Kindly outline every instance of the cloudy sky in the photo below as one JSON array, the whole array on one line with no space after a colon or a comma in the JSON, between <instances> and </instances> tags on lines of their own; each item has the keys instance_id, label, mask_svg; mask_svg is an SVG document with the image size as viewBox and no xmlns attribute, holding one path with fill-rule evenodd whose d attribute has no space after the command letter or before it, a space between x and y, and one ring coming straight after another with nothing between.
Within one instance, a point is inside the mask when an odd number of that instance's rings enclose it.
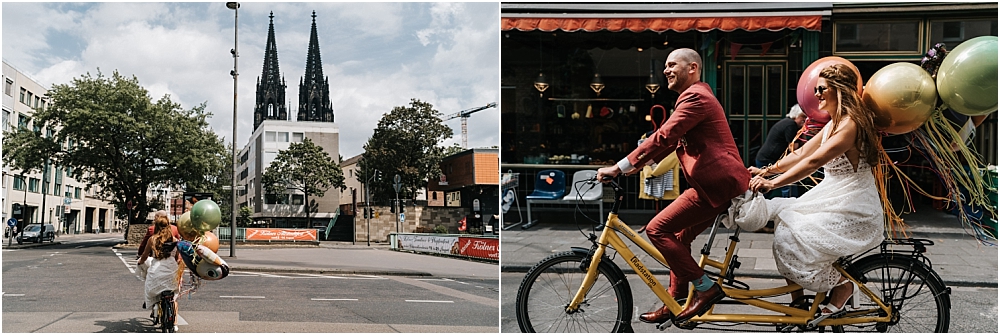
<instances>
[{"instance_id":1,"label":"cloudy sky","mask_svg":"<svg viewBox=\"0 0 1000 335\"><path fill-rule=\"evenodd\" d=\"M324 75L328 76L336 122L340 128L340 152L344 159L359 154L382 115L396 106L407 105L412 97L429 102L446 115L498 101L499 27L498 3L292 3L242 2L239 11L238 147L243 148L252 132L256 82L262 71L269 12L273 12L279 66L287 84L286 103L294 107L288 113L294 116L298 103L298 83L304 72L311 22L311 12L315 9ZM207 101L207 109L214 114L209 123L216 132L230 142L232 132L233 62L230 51L234 43L234 12L225 7L224 2L206 3L2 3L2 59L46 87L66 83L86 72L110 74L114 69L125 75L135 75L155 99L167 94L186 109ZM469 119L469 147L487 147L499 144L499 113L496 107L473 114ZM461 122L458 118L445 122L456 134L442 144L461 143Z\"/></svg>"}]
</instances>

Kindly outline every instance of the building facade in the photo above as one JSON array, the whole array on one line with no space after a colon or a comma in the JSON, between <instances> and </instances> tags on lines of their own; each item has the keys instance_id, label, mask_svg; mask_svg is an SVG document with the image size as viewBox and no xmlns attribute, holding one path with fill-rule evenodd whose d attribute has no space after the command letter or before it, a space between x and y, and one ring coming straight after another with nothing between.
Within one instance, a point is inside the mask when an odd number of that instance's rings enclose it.
<instances>
[{"instance_id":1,"label":"building facade","mask_svg":"<svg viewBox=\"0 0 1000 335\"><path fill-rule=\"evenodd\" d=\"M668 90L662 74L664 59L676 48L696 49L703 59L701 79L710 86L726 112L732 134L746 166L751 164L772 125L781 120L796 102L796 87L803 70L816 60L830 55L852 60L866 82L877 70L893 62L919 63L924 53L937 42L947 43L950 49L964 41L981 35L997 35L997 3L803 3L711 3L659 4L637 3L530 3L501 5L501 170L532 176L544 169L562 169L568 175L577 170L590 170L611 165L633 150L642 135L657 128L668 116L678 94ZM997 164L995 139L998 114L992 113L977 130L976 145L986 164ZM626 197L623 209L652 212L664 205L655 201ZM629 193L638 193L638 176L626 177L624 186ZM533 186L522 179L517 194L529 194ZM930 178L920 186L932 189Z\"/></svg>"},{"instance_id":2,"label":"building facade","mask_svg":"<svg viewBox=\"0 0 1000 335\"><path fill-rule=\"evenodd\" d=\"M119 222L112 204L96 197L97 192L82 182L72 178L72 168L48 164L39 172L27 173L11 168L4 164L2 177L3 193L2 205L4 222L11 218L18 219L18 227L41 223L52 224L63 233L90 233L99 231L106 232L117 227ZM47 88L29 77L4 61L3 68L4 93L2 106L3 120L3 131L10 131L17 127L23 127L35 130L42 134L51 134L52 130L41 128L33 122L32 118L36 109L44 109L48 107Z\"/></svg>"}]
</instances>

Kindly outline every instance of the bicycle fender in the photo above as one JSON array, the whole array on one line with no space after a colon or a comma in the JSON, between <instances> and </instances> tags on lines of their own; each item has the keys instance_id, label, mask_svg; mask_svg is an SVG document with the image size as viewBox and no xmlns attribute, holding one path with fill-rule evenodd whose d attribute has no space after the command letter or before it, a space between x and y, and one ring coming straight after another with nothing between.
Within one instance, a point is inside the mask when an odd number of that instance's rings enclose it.
<instances>
[{"instance_id":1,"label":"bicycle fender","mask_svg":"<svg viewBox=\"0 0 1000 335\"><path fill-rule=\"evenodd\" d=\"M893 259L906 261L916 267L921 268L932 275L934 280L944 288L945 293L944 298L947 308L951 308L950 300L951 288L947 286L937 273L932 268L922 261L909 255L900 253L881 253L869 255L851 263L851 266L845 270L856 279L861 275L855 270L854 264L862 264L866 262L873 262L878 261L881 259Z\"/></svg>"}]
</instances>

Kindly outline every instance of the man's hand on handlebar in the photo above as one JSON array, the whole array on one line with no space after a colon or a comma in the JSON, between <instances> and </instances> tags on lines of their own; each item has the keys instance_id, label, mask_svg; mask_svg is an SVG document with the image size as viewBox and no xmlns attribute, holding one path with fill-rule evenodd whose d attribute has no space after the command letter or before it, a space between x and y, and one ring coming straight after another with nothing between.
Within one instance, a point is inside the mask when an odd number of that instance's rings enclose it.
<instances>
[{"instance_id":1,"label":"man's hand on handlebar","mask_svg":"<svg viewBox=\"0 0 1000 335\"><path fill-rule=\"evenodd\" d=\"M621 172L620 168L616 165L610 166L598 169L596 177L597 181L604 183L606 183L610 181L614 178L618 176Z\"/></svg>"}]
</instances>

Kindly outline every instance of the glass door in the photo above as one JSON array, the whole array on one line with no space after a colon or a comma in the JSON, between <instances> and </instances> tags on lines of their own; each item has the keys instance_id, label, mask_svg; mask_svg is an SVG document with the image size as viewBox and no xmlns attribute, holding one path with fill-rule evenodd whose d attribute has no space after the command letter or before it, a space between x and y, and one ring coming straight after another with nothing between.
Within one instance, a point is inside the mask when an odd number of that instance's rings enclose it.
<instances>
[{"instance_id":1,"label":"glass door","mask_svg":"<svg viewBox=\"0 0 1000 335\"><path fill-rule=\"evenodd\" d=\"M787 78L785 61L728 61L724 64L726 83L724 106L727 113L731 130L745 165L750 166L754 164L756 155L771 127L787 114L787 102L786 94Z\"/></svg>"}]
</instances>

